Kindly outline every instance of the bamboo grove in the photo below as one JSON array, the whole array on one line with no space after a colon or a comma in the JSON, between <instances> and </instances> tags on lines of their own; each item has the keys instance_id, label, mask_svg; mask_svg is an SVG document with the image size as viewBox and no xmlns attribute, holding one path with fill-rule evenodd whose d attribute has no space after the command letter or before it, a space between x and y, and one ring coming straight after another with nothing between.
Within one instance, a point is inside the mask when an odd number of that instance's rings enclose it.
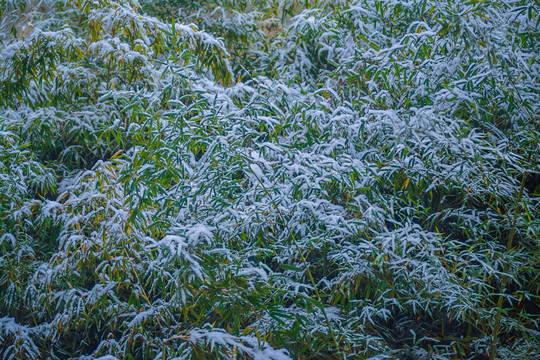
<instances>
[{"instance_id":1,"label":"bamboo grove","mask_svg":"<svg viewBox=\"0 0 540 360\"><path fill-rule=\"evenodd\" d=\"M215 0L0 0L0 354L2 359L400 359L532 359L540 356L540 163L540 2L529 0Z\"/></svg>"}]
</instances>

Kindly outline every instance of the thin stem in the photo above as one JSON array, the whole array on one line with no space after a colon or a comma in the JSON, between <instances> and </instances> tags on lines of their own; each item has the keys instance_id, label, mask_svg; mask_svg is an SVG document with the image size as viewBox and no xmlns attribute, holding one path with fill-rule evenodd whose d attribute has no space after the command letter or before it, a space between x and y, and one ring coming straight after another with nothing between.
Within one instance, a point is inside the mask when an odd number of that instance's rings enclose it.
<instances>
[{"instance_id":1,"label":"thin stem","mask_svg":"<svg viewBox=\"0 0 540 360\"><path fill-rule=\"evenodd\" d=\"M502 293L509 279L508 275L503 275L501 282L501 294L498 299L497 304L497 312L495 317L495 321L493 331L493 337L492 342L490 346L490 355L489 353L490 360L495 360L498 338L501 326L502 307L503 305L504 297ZM507 252L511 250L515 234L517 220L520 212L520 203L522 199L527 177L529 174L525 173L522 178L520 189L516 201L516 207L513 218L512 223L512 227L510 231L506 246ZM504 273L506 274L509 268L509 264L507 262L504 266Z\"/></svg>"}]
</instances>

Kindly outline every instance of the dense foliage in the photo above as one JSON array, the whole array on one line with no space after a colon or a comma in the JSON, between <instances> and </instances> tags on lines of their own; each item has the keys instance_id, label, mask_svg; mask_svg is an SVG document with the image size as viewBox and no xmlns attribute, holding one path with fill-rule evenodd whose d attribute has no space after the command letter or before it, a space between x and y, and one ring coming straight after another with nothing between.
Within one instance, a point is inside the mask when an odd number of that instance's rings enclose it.
<instances>
[{"instance_id":1,"label":"dense foliage","mask_svg":"<svg viewBox=\"0 0 540 360\"><path fill-rule=\"evenodd\" d=\"M530 359L540 357L540 163L540 3L529 0L215 0L0 0L0 353L3 359L218 359Z\"/></svg>"}]
</instances>

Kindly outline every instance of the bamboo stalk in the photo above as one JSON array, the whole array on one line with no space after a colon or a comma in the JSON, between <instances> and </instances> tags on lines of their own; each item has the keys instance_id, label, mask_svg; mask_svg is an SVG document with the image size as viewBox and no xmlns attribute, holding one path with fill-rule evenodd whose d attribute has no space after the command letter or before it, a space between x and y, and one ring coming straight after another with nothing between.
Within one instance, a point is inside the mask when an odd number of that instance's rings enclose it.
<instances>
[{"instance_id":1,"label":"bamboo stalk","mask_svg":"<svg viewBox=\"0 0 540 360\"><path fill-rule=\"evenodd\" d=\"M501 325L502 307L504 298L502 294L500 294L497 303L497 312L495 317L495 321L493 331L493 337L492 341L490 345L490 349L489 356L490 360L494 360L496 355L497 345ZM520 212L520 203L522 199L527 177L529 174L525 173L522 179L520 188L516 202L516 207L513 218L512 223L512 227L507 241L506 248L507 252L511 250L515 234L517 220ZM501 287L500 291L503 292L509 279L508 275L503 275L501 282ZM504 267L504 273L506 274L509 268L508 262Z\"/></svg>"}]
</instances>

